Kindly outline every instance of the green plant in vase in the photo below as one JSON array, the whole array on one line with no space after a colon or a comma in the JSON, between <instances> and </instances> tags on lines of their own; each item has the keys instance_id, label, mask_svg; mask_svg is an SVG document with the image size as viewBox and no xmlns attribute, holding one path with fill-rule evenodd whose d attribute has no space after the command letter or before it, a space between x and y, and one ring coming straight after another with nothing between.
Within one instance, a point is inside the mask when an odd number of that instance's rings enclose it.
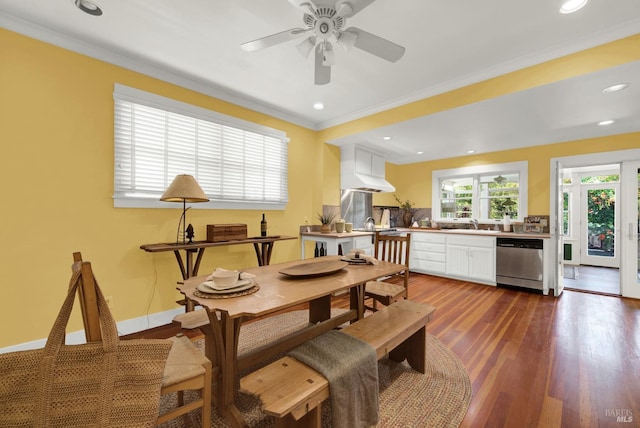
<instances>
[{"instance_id":1,"label":"green plant in vase","mask_svg":"<svg viewBox=\"0 0 640 428\"><path fill-rule=\"evenodd\" d=\"M331 224L335 218L337 214L317 214L317 218L320 220L321 226L321 233L330 233L331 231Z\"/></svg>"},{"instance_id":2,"label":"green plant in vase","mask_svg":"<svg viewBox=\"0 0 640 428\"><path fill-rule=\"evenodd\" d=\"M399 199L397 195L393 194L395 199L399 204L399 207L402 213L403 223L405 227L410 227L412 223L412 220L417 210L414 208L414 203L407 199L403 201Z\"/></svg>"}]
</instances>

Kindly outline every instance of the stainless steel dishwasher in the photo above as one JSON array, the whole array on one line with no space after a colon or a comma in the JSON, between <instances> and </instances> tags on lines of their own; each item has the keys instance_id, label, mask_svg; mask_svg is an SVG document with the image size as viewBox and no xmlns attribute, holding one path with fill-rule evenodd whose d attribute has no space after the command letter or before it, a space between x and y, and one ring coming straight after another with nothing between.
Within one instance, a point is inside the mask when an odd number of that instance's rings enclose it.
<instances>
[{"instance_id":1,"label":"stainless steel dishwasher","mask_svg":"<svg viewBox=\"0 0 640 428\"><path fill-rule=\"evenodd\" d=\"M542 239L514 238L497 238L496 245L496 281L498 285L514 286L543 291L543 243Z\"/></svg>"}]
</instances>

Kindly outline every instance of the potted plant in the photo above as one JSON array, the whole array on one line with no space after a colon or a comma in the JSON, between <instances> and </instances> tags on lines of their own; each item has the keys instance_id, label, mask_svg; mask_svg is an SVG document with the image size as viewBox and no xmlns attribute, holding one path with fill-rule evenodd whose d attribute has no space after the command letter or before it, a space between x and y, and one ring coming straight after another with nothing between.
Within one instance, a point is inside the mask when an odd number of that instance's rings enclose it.
<instances>
[{"instance_id":1,"label":"potted plant","mask_svg":"<svg viewBox=\"0 0 640 428\"><path fill-rule=\"evenodd\" d=\"M402 213L403 223L405 227L411 227L413 217L416 211L413 207L414 205L412 201L408 200L403 201L399 199L397 195L394 194L394 197L399 204L399 207Z\"/></svg>"},{"instance_id":2,"label":"potted plant","mask_svg":"<svg viewBox=\"0 0 640 428\"><path fill-rule=\"evenodd\" d=\"M331 231L331 224L336 216L336 214L318 214L317 216L321 223L321 230L320 228L321 233L330 233Z\"/></svg>"}]
</instances>

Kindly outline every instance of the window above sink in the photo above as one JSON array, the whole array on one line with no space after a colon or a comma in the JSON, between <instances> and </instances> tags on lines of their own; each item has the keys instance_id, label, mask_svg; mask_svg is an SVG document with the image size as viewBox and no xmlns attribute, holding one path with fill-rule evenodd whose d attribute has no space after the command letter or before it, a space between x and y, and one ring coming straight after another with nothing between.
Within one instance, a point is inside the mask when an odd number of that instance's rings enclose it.
<instances>
[{"instance_id":1,"label":"window above sink","mask_svg":"<svg viewBox=\"0 0 640 428\"><path fill-rule=\"evenodd\" d=\"M433 218L441 222L477 219L481 223L494 223L501 220L507 215L515 221L522 221L527 215L528 161L477 166L433 171L432 178L432 202Z\"/></svg>"}]
</instances>

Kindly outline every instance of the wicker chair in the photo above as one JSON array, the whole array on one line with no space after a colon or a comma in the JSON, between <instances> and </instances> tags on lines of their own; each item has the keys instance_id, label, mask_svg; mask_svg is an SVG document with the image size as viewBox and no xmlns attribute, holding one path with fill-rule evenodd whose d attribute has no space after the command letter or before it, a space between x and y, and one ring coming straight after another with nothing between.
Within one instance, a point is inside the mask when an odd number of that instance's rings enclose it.
<instances>
[{"instance_id":1,"label":"wicker chair","mask_svg":"<svg viewBox=\"0 0 640 428\"><path fill-rule=\"evenodd\" d=\"M178 407L158 416L157 424L163 423L196 409L200 408L202 413L202 427L210 427L211 402L212 366L210 361L193 344L187 337L180 335L170 339L174 342L166 362L161 391L161 395L177 392L178 402ZM81 270L80 285L78 291L87 342L102 341L102 336L99 323L98 309L96 293L97 284L93 274L90 262L83 261L80 252L73 253L74 263L72 267L73 272ZM187 403L184 402L184 392L189 390L200 390L200 398Z\"/></svg>"},{"instance_id":2,"label":"wicker chair","mask_svg":"<svg viewBox=\"0 0 640 428\"><path fill-rule=\"evenodd\" d=\"M410 232L405 236L380 234L380 232L376 232L375 236L374 251L374 257L379 260L406 265L405 270L393 276L367 282L365 288L365 308L376 312L378 303L387 306L396 301L402 298L408 299L409 258L410 250ZM372 299L372 304L368 304L368 299ZM393 278L400 278L400 280L393 280Z\"/></svg>"}]
</instances>

